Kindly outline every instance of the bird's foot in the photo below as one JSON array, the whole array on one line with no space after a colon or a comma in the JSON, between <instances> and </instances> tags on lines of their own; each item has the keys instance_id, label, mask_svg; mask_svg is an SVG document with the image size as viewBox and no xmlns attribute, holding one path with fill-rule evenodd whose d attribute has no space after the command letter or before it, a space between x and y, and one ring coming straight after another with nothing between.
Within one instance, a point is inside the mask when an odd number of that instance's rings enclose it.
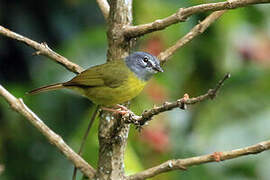
<instances>
[{"instance_id":1,"label":"bird's foot","mask_svg":"<svg viewBox=\"0 0 270 180\"><path fill-rule=\"evenodd\" d=\"M116 105L115 106L115 107L121 109L123 111L128 111L130 110L126 107L122 105L118 104Z\"/></svg>"},{"instance_id":2,"label":"bird's foot","mask_svg":"<svg viewBox=\"0 0 270 180\"><path fill-rule=\"evenodd\" d=\"M102 110L112 112L115 114L119 114L123 116L124 115L125 115L130 112L130 110L124 106L122 105L117 104L117 105L114 106L118 109L116 109L104 107L101 108Z\"/></svg>"}]
</instances>

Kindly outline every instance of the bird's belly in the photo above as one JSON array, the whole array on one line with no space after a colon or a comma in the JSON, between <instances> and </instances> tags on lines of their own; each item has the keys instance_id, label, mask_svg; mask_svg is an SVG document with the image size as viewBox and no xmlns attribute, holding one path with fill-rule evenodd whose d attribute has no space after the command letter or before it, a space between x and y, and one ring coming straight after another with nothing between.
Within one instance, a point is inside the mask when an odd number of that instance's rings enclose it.
<instances>
[{"instance_id":1,"label":"bird's belly","mask_svg":"<svg viewBox=\"0 0 270 180\"><path fill-rule=\"evenodd\" d=\"M89 88L85 89L85 95L92 101L97 104L109 106L126 102L132 99L138 95L143 89L146 83L147 82L142 81L136 77L131 76L121 86L114 88L109 87L105 86L99 87Z\"/></svg>"}]
</instances>

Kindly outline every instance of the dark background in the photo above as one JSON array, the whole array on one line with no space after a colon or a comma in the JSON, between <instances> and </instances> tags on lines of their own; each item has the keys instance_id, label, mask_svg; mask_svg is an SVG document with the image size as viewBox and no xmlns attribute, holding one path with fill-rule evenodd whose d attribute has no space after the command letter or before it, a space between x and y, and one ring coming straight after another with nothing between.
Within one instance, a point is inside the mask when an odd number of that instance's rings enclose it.
<instances>
[{"instance_id":1,"label":"dark background","mask_svg":"<svg viewBox=\"0 0 270 180\"><path fill-rule=\"evenodd\" d=\"M270 108L270 74L269 70L270 56L270 6L265 4L234 10L225 14L204 33L176 53L170 60L164 68L165 72L156 76L145 89L143 93L132 102L132 111L140 113L146 108L150 108L155 104L178 99L186 92L191 96L196 96L204 93L211 88L228 72L232 73L232 78L226 82L219 95L215 100L205 102L189 107L187 111L177 109L158 116L140 133L132 128L128 144L126 156L126 172L132 173L145 169L169 159L178 158L183 158L238 148L253 144L270 138L269 126ZM106 57L106 28L104 20L95 1L78 0L46 1L29 1L2 0L0 4L0 25L39 42L46 42L50 48L85 68L97 64L105 63ZM32 55L33 49L13 40L0 36L0 84L16 96L23 98L25 102L46 124L62 137L73 149L78 150L82 137L93 109L93 103L69 91L58 91L31 96L25 96L25 92L43 85L69 80L74 74L52 61L44 57ZM6 102L1 97L0 102L0 179L7 180L19 179L24 180L71 179L72 170L73 166L57 149L49 144L46 139L21 116L11 110ZM270 160L269 151L257 156L250 156L224 162L198 166L183 172L171 172L158 176L152 179L257 179L266 180L270 178ZM135 50L142 50L156 54L172 44L186 33L209 13L192 16L187 22L171 26L163 31L144 36L139 42ZM176 12L178 8L209 2L196 0L185 2L173 0L164 1L158 0L148 0L144 1L134 0L134 16L136 24L146 23L169 15ZM96 122L85 149L84 158L96 167L98 147Z\"/></svg>"}]
</instances>

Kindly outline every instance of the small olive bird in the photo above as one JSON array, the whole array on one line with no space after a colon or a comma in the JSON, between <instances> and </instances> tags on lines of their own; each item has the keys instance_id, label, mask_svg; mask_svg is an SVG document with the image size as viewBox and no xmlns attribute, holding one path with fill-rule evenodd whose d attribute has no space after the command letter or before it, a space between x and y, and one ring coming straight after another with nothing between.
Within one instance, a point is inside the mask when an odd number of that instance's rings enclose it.
<instances>
[{"instance_id":1,"label":"small olive bird","mask_svg":"<svg viewBox=\"0 0 270 180\"><path fill-rule=\"evenodd\" d=\"M82 95L86 97L96 104L103 106L112 106L116 105L126 111L119 111L103 107L103 110L106 110L120 113L128 111L124 106L117 105L126 102L132 99L138 95L143 89L147 82L155 73L163 71L160 65L160 61L154 56L145 52L134 52L125 58L120 60L110 61L104 64L93 66L79 74L69 81L63 83L59 83L46 86L35 89L29 92L29 94L34 94L46 91L61 89L65 88L74 90L78 92ZM81 155L83 148L92 125L99 108L98 105L96 109L90 121L78 153ZM75 166L73 173L73 180L76 179L76 174L77 170Z\"/></svg>"},{"instance_id":2,"label":"small olive bird","mask_svg":"<svg viewBox=\"0 0 270 180\"><path fill-rule=\"evenodd\" d=\"M154 56L148 53L144 52L134 52L122 60L118 60L110 61L104 64L93 66L79 74L69 81L63 83L59 83L38 88L33 90L28 93L30 94L34 94L46 91L61 89L65 88L74 90L78 92L82 95L88 98L93 102L98 105L107 106L111 106L123 103L128 101L132 99L138 95L143 89L147 82L155 73L163 71L160 65L160 61Z\"/></svg>"}]
</instances>

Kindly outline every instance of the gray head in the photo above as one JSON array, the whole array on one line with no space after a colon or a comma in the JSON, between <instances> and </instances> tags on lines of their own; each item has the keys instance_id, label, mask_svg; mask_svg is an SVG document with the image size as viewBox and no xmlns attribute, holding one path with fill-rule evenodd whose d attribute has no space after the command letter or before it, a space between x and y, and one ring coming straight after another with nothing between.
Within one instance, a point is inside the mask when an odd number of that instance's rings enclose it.
<instances>
[{"instance_id":1,"label":"gray head","mask_svg":"<svg viewBox=\"0 0 270 180\"><path fill-rule=\"evenodd\" d=\"M154 74L158 72L163 72L163 71L160 65L160 61L154 56L148 53L144 52L134 52L125 58L126 63L130 70L136 74L138 78L145 81L149 80L152 76Z\"/></svg>"}]
</instances>

